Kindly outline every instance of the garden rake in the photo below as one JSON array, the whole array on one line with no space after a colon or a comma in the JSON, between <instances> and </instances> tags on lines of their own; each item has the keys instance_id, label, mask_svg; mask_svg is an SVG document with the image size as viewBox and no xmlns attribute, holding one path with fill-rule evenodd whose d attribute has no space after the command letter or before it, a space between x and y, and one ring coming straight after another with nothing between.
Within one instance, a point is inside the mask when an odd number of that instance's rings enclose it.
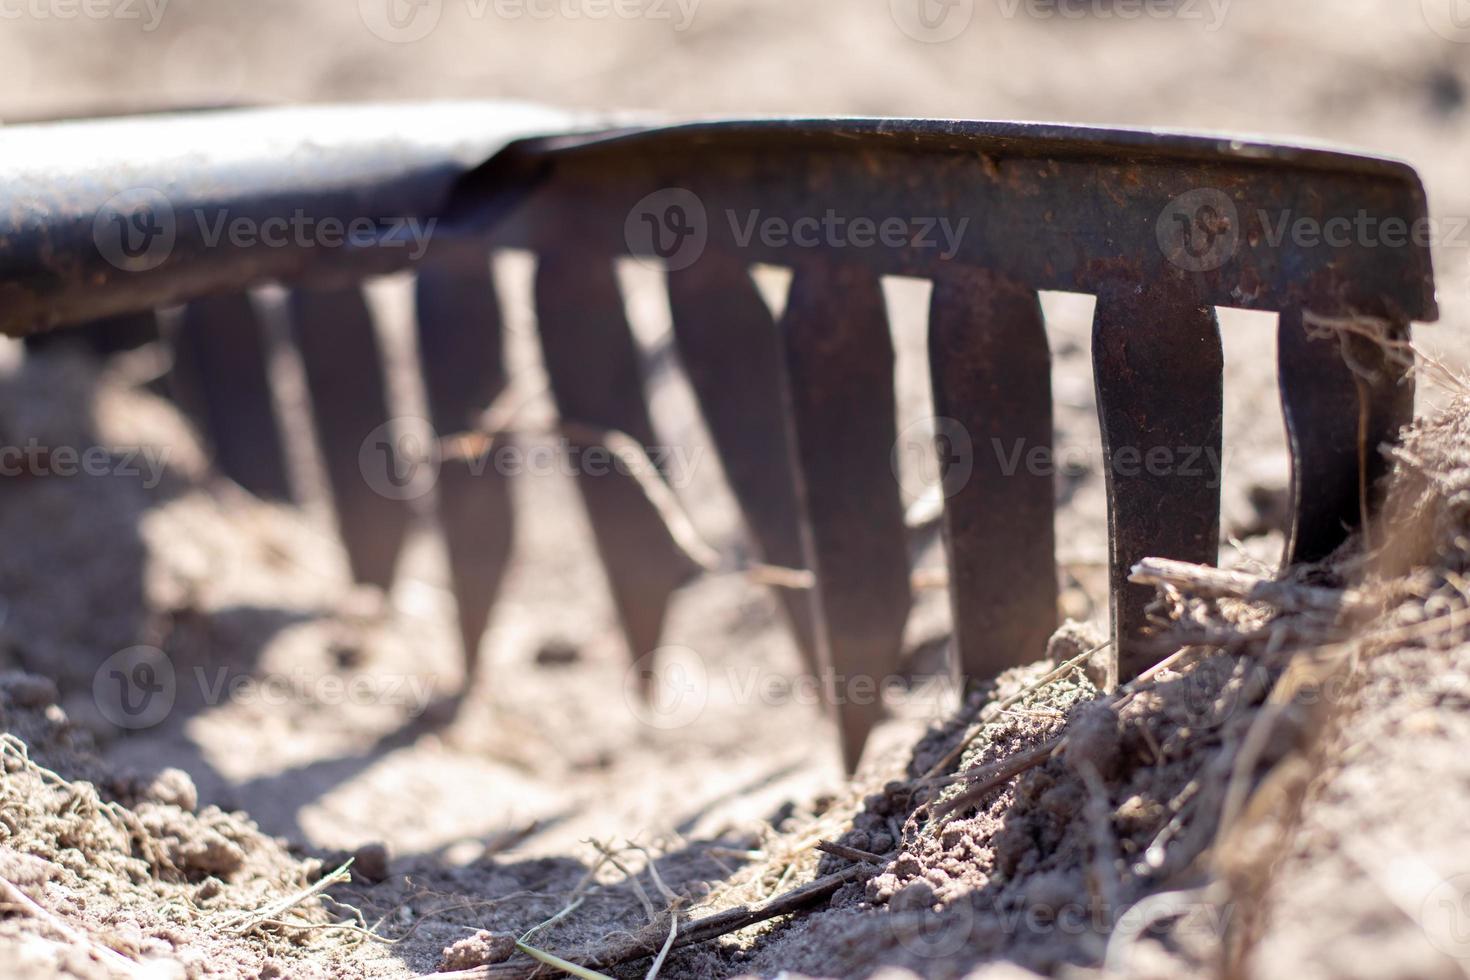
<instances>
[{"instance_id":1,"label":"garden rake","mask_svg":"<svg viewBox=\"0 0 1470 980\"><path fill-rule=\"evenodd\" d=\"M1202 136L1012 123L850 119L671 122L591 119L517 104L440 104L248 109L13 126L0 129L0 327L17 336L75 325L104 352L159 337L155 309L185 304L165 342L175 351L175 375L223 473L267 499L291 494L259 311L246 290L282 283L342 538L356 579L388 588L410 520L409 503L366 480L364 459L381 449L391 470L395 444L365 445L392 417L381 350L359 284L367 276L414 267L419 358L436 430L466 433L508 385L490 251L519 248L536 254L535 306L546 375L570 444L655 443L639 353L613 269L629 253L664 267L677 350L762 563L809 574L810 587L778 590L797 643L824 682L852 766L882 707L854 690L896 670L913 594L904 508L891 457L896 443L894 361L880 278L899 274L933 281L928 340L935 411L945 422L944 455L956 456L954 432L971 442L960 479L944 481L943 524L959 669L974 682L1041 655L1058 621L1052 477L985 451L992 444L1052 446L1050 359L1038 289L1094 295L1093 359L1107 480L1113 684L1150 667L1146 588L1127 581L1132 565L1148 555L1212 564L1217 558L1221 488L1207 467L1183 464L1221 451L1222 351L1214 306L1279 313L1278 368L1292 467L1288 563L1329 555L1361 525L1385 462L1377 449L1412 418L1413 378L1392 347L1437 313L1429 251L1423 236L1300 236L1281 227L1422 228L1428 216L1421 184L1407 165L1343 153ZM644 482L617 470L576 476L625 638L635 659L656 649L669 597L698 570ZM514 516L505 476L446 455L436 495L466 655L473 658L510 557ZM279 221L355 223L360 234L338 247L294 239L275 246L210 233L220 216L258 230ZM750 277L755 264L785 267L793 276L784 313L777 321ZM415 255L407 231L433 221L432 247Z\"/></svg>"}]
</instances>

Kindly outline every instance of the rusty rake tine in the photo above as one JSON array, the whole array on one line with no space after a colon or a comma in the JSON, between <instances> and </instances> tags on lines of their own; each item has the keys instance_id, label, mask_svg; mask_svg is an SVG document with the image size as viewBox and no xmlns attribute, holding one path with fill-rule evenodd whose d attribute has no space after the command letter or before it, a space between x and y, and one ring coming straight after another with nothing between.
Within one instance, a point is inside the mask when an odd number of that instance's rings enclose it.
<instances>
[{"instance_id":1,"label":"rusty rake tine","mask_svg":"<svg viewBox=\"0 0 1470 980\"><path fill-rule=\"evenodd\" d=\"M899 667L903 631L912 602L903 503L890 456L896 441L894 355L879 278L871 269L843 264L813 263L796 271L782 328L798 454L802 511L806 520L806 566L816 573L815 617L827 697L838 724L844 761L850 770L856 767L869 732L882 716L881 683Z\"/></svg>"},{"instance_id":2,"label":"rusty rake tine","mask_svg":"<svg viewBox=\"0 0 1470 980\"><path fill-rule=\"evenodd\" d=\"M276 417L269 374L267 341L263 326L248 294L238 293L199 299L185 307L172 341L174 354L172 381L177 401L194 417L209 446L218 469L248 491L264 499L286 501L292 496L283 440Z\"/></svg>"},{"instance_id":3,"label":"rusty rake tine","mask_svg":"<svg viewBox=\"0 0 1470 980\"><path fill-rule=\"evenodd\" d=\"M535 296L544 361L561 420L570 423L566 445L580 456L576 477L627 644L639 670L645 694L654 679L652 663L642 659L657 647L670 596L698 570L676 545L665 524L634 478L606 462L611 454L581 430L616 430L651 448L654 440L637 350L625 313L610 256L579 250L542 254L536 271Z\"/></svg>"},{"instance_id":4,"label":"rusty rake tine","mask_svg":"<svg viewBox=\"0 0 1470 980\"><path fill-rule=\"evenodd\" d=\"M1395 438L1398 429L1412 420L1414 381L1371 340L1360 336L1311 335L1301 309L1282 311L1278 331L1278 377L1292 463L1291 493L1292 523L1285 558L1286 563L1313 562L1329 556L1361 525L1365 502L1360 493L1385 473L1386 462L1377 447ZM1389 321L1387 340L1407 339L1408 323Z\"/></svg>"},{"instance_id":5,"label":"rusty rake tine","mask_svg":"<svg viewBox=\"0 0 1470 980\"><path fill-rule=\"evenodd\" d=\"M290 303L292 330L305 370L316 428L341 535L355 581L389 589L411 517L406 502L394 495L418 461L404 460L388 426L390 414L382 359L372 317L360 289L351 286L340 288L303 288L292 291Z\"/></svg>"},{"instance_id":6,"label":"rusty rake tine","mask_svg":"<svg viewBox=\"0 0 1470 980\"><path fill-rule=\"evenodd\" d=\"M1144 557L1157 556L1213 565L1218 557L1223 396L1223 354L1214 309L1200 304L1185 286L1173 283L1141 287L1121 282L1098 294L1093 334L1094 371L1104 454L1110 540L1110 602L1115 655L1109 683L1127 682L1150 665L1148 652L1140 649L1153 589L1128 582L1130 567Z\"/></svg>"},{"instance_id":7,"label":"rusty rake tine","mask_svg":"<svg viewBox=\"0 0 1470 980\"><path fill-rule=\"evenodd\" d=\"M679 356L718 449L726 476L765 563L785 568L803 568L793 438L786 413L781 342L775 321L741 260L726 253L711 249L689 268L668 273L668 289ZM778 595L789 620L799 650L811 674L820 672L810 598L798 590L780 589Z\"/></svg>"},{"instance_id":8,"label":"rusty rake tine","mask_svg":"<svg viewBox=\"0 0 1470 980\"><path fill-rule=\"evenodd\" d=\"M434 426L441 437L469 430L507 384L502 348L502 319L487 260L469 268L426 265L419 270L416 286L416 310L420 365ZM482 459L444 458L437 487L438 519L445 541L469 686L478 672L480 644L510 559L514 532L514 513L509 481L493 464L493 455ZM503 445L508 437L499 436L494 445Z\"/></svg>"},{"instance_id":9,"label":"rusty rake tine","mask_svg":"<svg viewBox=\"0 0 1470 980\"><path fill-rule=\"evenodd\" d=\"M1054 532L1055 491L1049 471L1027 472L1026 461L1035 448L1051 448L1053 431L1049 348L1037 292L1013 281L984 271L952 267L936 280L931 306L929 349L944 497L944 529L950 572L950 591L960 668L967 681L986 681L1006 669L1040 656L1057 623L1057 591Z\"/></svg>"}]
</instances>

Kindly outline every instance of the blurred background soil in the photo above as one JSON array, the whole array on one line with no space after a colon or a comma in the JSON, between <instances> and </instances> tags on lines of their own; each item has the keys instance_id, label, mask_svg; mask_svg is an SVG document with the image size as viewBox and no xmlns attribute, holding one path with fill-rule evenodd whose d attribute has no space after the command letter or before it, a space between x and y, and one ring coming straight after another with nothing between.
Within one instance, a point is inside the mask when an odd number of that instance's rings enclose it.
<instances>
[{"instance_id":1,"label":"blurred background soil","mask_svg":"<svg viewBox=\"0 0 1470 980\"><path fill-rule=\"evenodd\" d=\"M725 850L752 849L826 796L849 797L832 738L768 596L737 577L703 577L679 595L667 626L665 662L702 672L700 703L653 715L624 693L629 669L573 485L561 476L517 480L518 557L484 643L484 677L452 726L425 724L425 698L454 695L462 678L437 546L419 536L388 599L350 588L320 493L302 513L262 505L215 477L174 410L139 386L147 365L98 366L60 351L27 362L7 347L0 416L8 440L169 446L167 479L156 489L128 481L35 481L0 489L3 666L56 678L60 705L93 738L112 776L175 766L190 773L202 805L245 810L263 831L325 860L383 842L402 895L564 893L597 857L589 839L677 850L685 840L718 839ZM381 0L135 3L136 17L67 17L41 1L5 7L0 27L0 118L9 121L170 105L438 98L521 99L596 110L647 109L672 115L884 115L1043 120L1205 130L1332 142L1407 160L1419 169L1450 239L1435 250L1443 323L1419 330L1422 346L1462 365L1470 282L1470 183L1462 179L1470 152L1470 37L1445 37L1449 0L1240 0L1178 5L1174 17L1125 18L1126 0L1084 4L1086 17L1037 16L1001 0L975 0L969 26L948 42L927 44L903 32L888 0L699 0L687 22L672 1L666 18L502 16L503 4L428 0L435 27L412 42L384 39ZM1287 465L1273 369L1273 317L1222 310L1227 372L1224 561L1256 568L1273 564L1280 547ZM1090 374L1090 297L1044 296L1054 360L1058 445L1080 461L1057 480L1065 613L1097 624L1106 614L1101 572L1107 542ZM660 436L700 460L682 494L704 536L728 552L745 547L716 460L679 373L665 365L649 379ZM100 712L92 685L106 657L143 642L166 648L180 679L177 706L156 728L127 732ZM914 679L870 754L901 761L924 725L951 716L954 690L916 683L939 672L948 616L939 592L917 605L907 645ZM922 330L926 286L899 280L886 284L900 360L900 431L928 417ZM357 950L352 969L392 975L432 969L438 948L467 933L470 913L425 926L408 947ZM537 363L525 257L497 258L514 365L528 375ZM638 336L651 352L666 338L668 314L656 273L631 265L623 279ZM372 296L391 350L405 347L405 281L375 283ZM211 684L249 678L289 678L294 694L210 698ZM377 677L369 695L348 704L322 697L322 678ZM399 377L397 407L413 412L423 395ZM930 540L919 565L943 561Z\"/></svg>"}]
</instances>

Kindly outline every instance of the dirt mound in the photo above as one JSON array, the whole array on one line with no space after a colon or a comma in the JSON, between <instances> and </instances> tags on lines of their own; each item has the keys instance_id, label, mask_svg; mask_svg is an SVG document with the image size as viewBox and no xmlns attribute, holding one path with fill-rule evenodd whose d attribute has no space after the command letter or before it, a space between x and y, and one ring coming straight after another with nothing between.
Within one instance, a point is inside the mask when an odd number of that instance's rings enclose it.
<instances>
[{"instance_id":1,"label":"dirt mound","mask_svg":"<svg viewBox=\"0 0 1470 980\"><path fill-rule=\"evenodd\" d=\"M200 805L190 776L173 768L150 774L110 773L96 782L61 774L103 774L102 762L88 752L89 737L70 724L55 705L55 685L46 678L13 673L0 678L0 715L7 733L0 737L0 836L0 883L6 915L0 922L0 959L14 977L247 977L344 975L321 964L320 927L329 921L322 899L313 894L324 870L320 861L291 855L284 842L264 836L246 815Z\"/></svg>"}]
</instances>

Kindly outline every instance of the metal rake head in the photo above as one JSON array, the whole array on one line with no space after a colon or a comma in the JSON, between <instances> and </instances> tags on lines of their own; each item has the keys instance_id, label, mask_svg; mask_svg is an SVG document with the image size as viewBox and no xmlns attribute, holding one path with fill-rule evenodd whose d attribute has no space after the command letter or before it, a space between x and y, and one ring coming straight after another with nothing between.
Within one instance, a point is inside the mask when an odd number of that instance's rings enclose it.
<instances>
[{"instance_id":1,"label":"metal rake head","mask_svg":"<svg viewBox=\"0 0 1470 980\"><path fill-rule=\"evenodd\" d=\"M418 344L435 427L445 433L466 430L507 385L488 251L511 246L537 254L535 305L549 382L570 443L654 443L639 358L613 272L614 258L631 253L663 263L679 355L763 562L812 573L812 588L780 591L798 644L825 683L852 765L881 708L855 689L894 672L911 603L909 553L900 489L889 462L895 433L894 356L879 283L884 274L932 279L929 349L935 411L965 437L1051 447L1050 359L1037 290L1067 290L1096 296L1093 355L1107 475L1114 682L1149 667L1144 608L1152 592L1127 580L1143 556L1215 562L1221 490L1209 470L1186 462L1220 450L1223 401L1216 305L1279 312L1278 366L1293 469L1289 562L1324 558L1360 525L1383 461L1375 450L1411 418L1413 382L1392 350L1414 321L1436 318L1423 189L1408 166L1339 153L1210 137L1021 124L902 120L765 120L615 127L522 107L453 105L251 110L0 129L0 297L4 329L15 334L84 322L104 347L150 335L149 308L188 301L173 343L178 378L226 474L267 497L288 492L260 326L243 289L283 281L344 543L356 578L387 587L409 520L407 505L364 478L365 440L391 418L378 343L357 279L415 264ZM979 680L1040 655L1058 619L1051 476L974 452L966 479L945 487L944 520L957 651L964 676ZM577 477L626 638L635 658L655 649L669 597L698 570L647 484L616 471ZM504 476L447 459L436 495L467 652L476 648L509 557L513 512ZM361 236L340 249L209 238L210 214L263 224L292 216L360 223ZM779 324L752 284L754 263L783 265L795 274ZM428 254L410 255L401 221L438 222Z\"/></svg>"}]
</instances>

